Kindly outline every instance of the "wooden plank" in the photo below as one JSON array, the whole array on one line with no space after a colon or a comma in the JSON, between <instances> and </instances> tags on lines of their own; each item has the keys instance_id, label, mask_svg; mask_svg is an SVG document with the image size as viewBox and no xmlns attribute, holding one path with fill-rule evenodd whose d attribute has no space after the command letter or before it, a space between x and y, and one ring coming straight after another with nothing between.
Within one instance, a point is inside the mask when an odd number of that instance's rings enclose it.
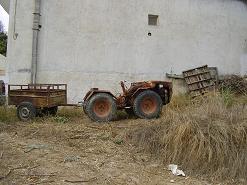
<instances>
[{"instance_id":1,"label":"wooden plank","mask_svg":"<svg viewBox=\"0 0 247 185\"><path fill-rule=\"evenodd\" d=\"M203 72L198 72L191 74L185 74L184 78L192 77L193 76L197 76L201 74L204 74L209 73L210 75L210 71L205 71Z\"/></svg>"},{"instance_id":2,"label":"wooden plank","mask_svg":"<svg viewBox=\"0 0 247 185\"><path fill-rule=\"evenodd\" d=\"M208 68L208 65L206 65L192 69L184 71L185 72L189 72L202 69Z\"/></svg>"},{"instance_id":3,"label":"wooden plank","mask_svg":"<svg viewBox=\"0 0 247 185\"><path fill-rule=\"evenodd\" d=\"M192 90L193 91L202 90L207 88L210 87L214 86L214 84L212 84L210 85L196 89Z\"/></svg>"},{"instance_id":4,"label":"wooden plank","mask_svg":"<svg viewBox=\"0 0 247 185\"><path fill-rule=\"evenodd\" d=\"M187 84L189 85L197 83L202 82L209 80L212 80L212 78L207 78L209 79L200 80L195 82L191 82Z\"/></svg>"}]
</instances>

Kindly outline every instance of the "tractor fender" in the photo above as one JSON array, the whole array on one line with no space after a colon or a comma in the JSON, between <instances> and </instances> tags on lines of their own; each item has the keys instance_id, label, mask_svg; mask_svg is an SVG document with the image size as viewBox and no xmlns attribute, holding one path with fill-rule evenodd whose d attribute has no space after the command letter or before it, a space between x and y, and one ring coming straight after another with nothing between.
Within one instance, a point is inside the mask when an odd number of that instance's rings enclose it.
<instances>
[{"instance_id":1,"label":"tractor fender","mask_svg":"<svg viewBox=\"0 0 247 185\"><path fill-rule=\"evenodd\" d=\"M152 88L148 87L142 87L144 88L139 88L131 95L131 99L134 100L138 95L139 94L144 91L147 90L152 90Z\"/></svg>"},{"instance_id":2,"label":"tractor fender","mask_svg":"<svg viewBox=\"0 0 247 185\"><path fill-rule=\"evenodd\" d=\"M131 96L131 102L134 102L134 99L142 92L146 90L151 90L157 93L161 96L162 96L160 93L156 92L154 88L149 87L146 87L142 88L138 88ZM164 102L164 104L168 104L170 102L172 94L172 88L168 87L164 87L167 91L167 100L165 101L162 99Z\"/></svg>"},{"instance_id":3,"label":"tractor fender","mask_svg":"<svg viewBox=\"0 0 247 185\"><path fill-rule=\"evenodd\" d=\"M96 94L101 93L105 93L110 95L115 99L117 98L109 91L104 90L100 90L95 88L96 89L90 89L92 90L88 91L83 100L84 100L84 102L88 101L90 98Z\"/></svg>"}]
</instances>

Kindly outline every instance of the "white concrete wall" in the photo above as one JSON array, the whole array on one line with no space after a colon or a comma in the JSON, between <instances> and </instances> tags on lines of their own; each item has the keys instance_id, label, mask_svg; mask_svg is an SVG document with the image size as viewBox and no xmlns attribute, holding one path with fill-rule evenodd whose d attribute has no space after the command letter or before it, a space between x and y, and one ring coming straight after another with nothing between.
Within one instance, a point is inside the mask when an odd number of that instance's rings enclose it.
<instances>
[{"instance_id":1,"label":"white concrete wall","mask_svg":"<svg viewBox=\"0 0 247 185\"><path fill-rule=\"evenodd\" d=\"M0 54L0 82L2 79L5 84L5 93L8 93L8 76L6 70L7 65L7 61L6 57Z\"/></svg>"},{"instance_id":2,"label":"white concrete wall","mask_svg":"<svg viewBox=\"0 0 247 185\"><path fill-rule=\"evenodd\" d=\"M6 72L6 64L7 60L6 62L6 57L0 54L0 76L5 76Z\"/></svg>"},{"instance_id":3,"label":"white concrete wall","mask_svg":"<svg viewBox=\"0 0 247 185\"><path fill-rule=\"evenodd\" d=\"M8 81L8 77L6 71L7 62L6 57L0 54L0 80L3 80L6 84Z\"/></svg>"},{"instance_id":4,"label":"white concrete wall","mask_svg":"<svg viewBox=\"0 0 247 185\"><path fill-rule=\"evenodd\" d=\"M88 89L92 87L98 87L112 90L116 93L120 91L119 80L133 81L142 80L165 80L165 73L171 72L179 74L184 70L206 64L218 67L220 74L241 73L247 62L246 55L247 23L247 6L240 1L228 0L119 0L73 0L73 4L70 0L48 0L42 2L42 15L41 20L42 28L40 33L39 48L38 83L67 83L69 88L69 101L74 103L82 99ZM31 55L32 35L33 1L27 0L20 0L17 9L16 31L18 35L17 40L10 38L8 59L10 63L9 74L11 83L26 83L30 82ZM153 26L148 25L148 14L159 14L159 26ZM10 29L9 34L13 34L13 0L11 0L10 21ZM149 32L153 33L151 37L147 36Z\"/></svg>"},{"instance_id":5,"label":"white concrete wall","mask_svg":"<svg viewBox=\"0 0 247 185\"><path fill-rule=\"evenodd\" d=\"M240 69L241 67L240 71L241 75L247 75L247 40L246 38L243 48L244 48L243 52L244 51L242 55L241 54L240 63Z\"/></svg>"},{"instance_id":6,"label":"white concrete wall","mask_svg":"<svg viewBox=\"0 0 247 185\"><path fill-rule=\"evenodd\" d=\"M31 79L31 71L32 49L32 33L33 17L34 1L26 0L10 0L9 22L8 39L8 53L7 51L8 68L9 82L12 84L21 84L30 83ZM17 3L16 16L15 15L15 3Z\"/></svg>"}]
</instances>

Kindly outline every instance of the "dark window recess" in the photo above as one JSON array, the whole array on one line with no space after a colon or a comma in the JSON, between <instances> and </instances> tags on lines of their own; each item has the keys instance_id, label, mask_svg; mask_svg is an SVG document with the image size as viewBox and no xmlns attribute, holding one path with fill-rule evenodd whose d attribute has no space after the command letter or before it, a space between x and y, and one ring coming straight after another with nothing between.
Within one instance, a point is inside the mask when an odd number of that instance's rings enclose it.
<instances>
[{"instance_id":1,"label":"dark window recess","mask_svg":"<svg viewBox=\"0 0 247 185\"><path fill-rule=\"evenodd\" d=\"M158 20L159 16L157 15L153 15L149 14L148 17L148 25L155 26L159 25L158 24Z\"/></svg>"}]
</instances>

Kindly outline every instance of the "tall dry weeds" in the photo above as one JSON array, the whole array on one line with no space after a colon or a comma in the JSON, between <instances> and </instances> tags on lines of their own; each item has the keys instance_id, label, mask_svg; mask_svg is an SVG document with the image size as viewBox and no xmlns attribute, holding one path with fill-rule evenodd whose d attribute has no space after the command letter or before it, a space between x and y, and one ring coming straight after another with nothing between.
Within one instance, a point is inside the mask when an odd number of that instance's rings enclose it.
<instances>
[{"instance_id":1,"label":"tall dry weeds","mask_svg":"<svg viewBox=\"0 0 247 185\"><path fill-rule=\"evenodd\" d=\"M0 122L5 123L9 123L13 122L17 120L17 118L16 114L15 109L11 108L7 108L6 106L0 106Z\"/></svg>"},{"instance_id":2,"label":"tall dry weeds","mask_svg":"<svg viewBox=\"0 0 247 185\"><path fill-rule=\"evenodd\" d=\"M247 109L245 100L241 101L235 101L230 107L226 103L222 95L212 96L206 97L193 101L183 97L175 98L171 104L165 108L163 115L153 126L149 126L143 129L133 131L131 134L132 141L157 157L163 160L165 164L175 163L181 165L187 172L191 172L197 174L205 174L213 176L213 177L234 179L241 178L247 179Z\"/></svg>"}]
</instances>

